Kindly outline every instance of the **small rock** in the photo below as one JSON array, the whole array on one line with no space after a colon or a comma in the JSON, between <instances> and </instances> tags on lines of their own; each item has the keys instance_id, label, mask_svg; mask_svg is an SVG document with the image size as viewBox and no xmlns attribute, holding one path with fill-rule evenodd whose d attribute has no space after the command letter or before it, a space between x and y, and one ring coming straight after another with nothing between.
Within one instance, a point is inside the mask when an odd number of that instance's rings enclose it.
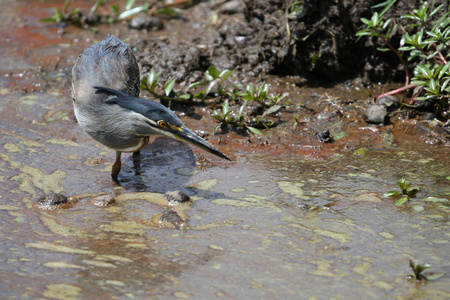
<instances>
[{"instance_id":1,"label":"small rock","mask_svg":"<svg viewBox=\"0 0 450 300\"><path fill-rule=\"evenodd\" d=\"M330 134L330 131L328 130L322 130L324 131L319 131L315 133L315 136L318 141L322 143L329 142L330 144L333 140Z\"/></svg>"},{"instance_id":2,"label":"small rock","mask_svg":"<svg viewBox=\"0 0 450 300\"><path fill-rule=\"evenodd\" d=\"M164 196L171 204L176 204L186 202L190 200L190 197L188 196L184 193L180 191L168 191L170 192L166 192Z\"/></svg>"},{"instance_id":3,"label":"small rock","mask_svg":"<svg viewBox=\"0 0 450 300\"><path fill-rule=\"evenodd\" d=\"M40 197L36 202L37 207L41 209L48 210L63 209L67 209L73 207L73 203L65 196L61 194L52 192L48 194Z\"/></svg>"},{"instance_id":4,"label":"small rock","mask_svg":"<svg viewBox=\"0 0 450 300\"><path fill-rule=\"evenodd\" d=\"M162 214L161 218L159 219L162 221L170 223L174 225L179 224L177 223L183 222L183 220L179 215L178 213L172 210L165 210Z\"/></svg>"},{"instance_id":5,"label":"small rock","mask_svg":"<svg viewBox=\"0 0 450 300\"><path fill-rule=\"evenodd\" d=\"M386 95L388 96L383 96L379 98L376 100L376 104L384 106L389 111L393 111L397 109L400 105L400 102L397 97L390 95Z\"/></svg>"},{"instance_id":6,"label":"small rock","mask_svg":"<svg viewBox=\"0 0 450 300\"><path fill-rule=\"evenodd\" d=\"M247 7L245 3L243 1L239 0L234 0L227 2L222 5L219 10L219 12L225 14L229 14L244 13Z\"/></svg>"},{"instance_id":7,"label":"small rock","mask_svg":"<svg viewBox=\"0 0 450 300\"><path fill-rule=\"evenodd\" d=\"M376 124L384 124L386 123L388 119L387 110L385 106L380 105L376 104L373 104L366 109L364 113L364 119L367 123Z\"/></svg>"},{"instance_id":8,"label":"small rock","mask_svg":"<svg viewBox=\"0 0 450 300\"><path fill-rule=\"evenodd\" d=\"M91 199L91 202L93 205L103 207L111 205L115 203L117 203L116 202L115 198L110 195L103 195Z\"/></svg>"},{"instance_id":9,"label":"small rock","mask_svg":"<svg viewBox=\"0 0 450 300\"><path fill-rule=\"evenodd\" d=\"M48 194L40 197L37 201L37 204L41 206L57 206L68 203L68 198L61 194L52 192Z\"/></svg>"},{"instance_id":10,"label":"small rock","mask_svg":"<svg viewBox=\"0 0 450 300\"><path fill-rule=\"evenodd\" d=\"M144 29L149 30L161 30L165 27L161 21L158 17L151 16L146 14L141 14L131 20L129 26L131 29L142 30Z\"/></svg>"}]
</instances>

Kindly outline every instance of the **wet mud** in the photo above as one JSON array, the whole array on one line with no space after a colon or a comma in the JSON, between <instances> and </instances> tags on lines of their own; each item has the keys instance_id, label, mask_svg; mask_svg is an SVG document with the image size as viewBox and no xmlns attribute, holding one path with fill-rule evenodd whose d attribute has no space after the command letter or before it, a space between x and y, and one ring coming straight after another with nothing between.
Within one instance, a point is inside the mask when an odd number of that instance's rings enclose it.
<instances>
[{"instance_id":1,"label":"wet mud","mask_svg":"<svg viewBox=\"0 0 450 300\"><path fill-rule=\"evenodd\" d=\"M0 290L5 299L149 299L220 299L258 299L262 298L307 299L339 298L344 299L448 299L450 295L449 215L450 211L450 150L447 136L425 121L407 119L402 112L394 113L388 125L369 125L363 119L363 112L373 101L372 96L386 91L393 86L381 84L366 89L359 79L327 87L307 85L301 77L265 75L258 77L239 75L243 80L257 84L266 81L274 91L290 93L282 111L274 116L277 126L263 131L264 136L244 135L232 130L212 134L216 124L209 105L175 106L176 111L188 127L203 132L202 136L232 158L233 162L226 162L177 141L156 136L142 153L140 162L125 154L118 185L110 179L111 166L115 158L114 152L95 142L79 127L73 115L70 88L70 70L81 51L111 31L132 45L140 45L144 32L130 30L127 24L100 26L98 34L71 26L59 37L58 26L39 23L38 19L52 15L55 4L46 2L30 5L30 1L7 1L2 11L0 75L0 178L1 253ZM404 205L396 206L393 200L381 195L398 188L397 183L403 177L420 188L418 194ZM445 274L438 279L424 282L406 278L413 273L409 265L410 260L431 265L427 271ZM175 22L165 24L164 30L146 34L156 37L173 32ZM330 131L331 140L318 142L316 132ZM88 9L86 2L74 2L74 6ZM149 48L135 46L145 53Z\"/></svg>"}]
</instances>

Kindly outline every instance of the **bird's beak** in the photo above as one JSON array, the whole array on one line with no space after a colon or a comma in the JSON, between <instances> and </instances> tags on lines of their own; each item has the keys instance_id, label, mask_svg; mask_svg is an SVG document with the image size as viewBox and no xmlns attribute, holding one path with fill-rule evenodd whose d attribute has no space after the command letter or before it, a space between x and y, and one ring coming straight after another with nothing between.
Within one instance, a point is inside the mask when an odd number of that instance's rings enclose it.
<instances>
[{"instance_id":1,"label":"bird's beak","mask_svg":"<svg viewBox=\"0 0 450 300\"><path fill-rule=\"evenodd\" d=\"M231 159L226 156L226 155L209 143L195 133L191 130L186 127L182 127L181 130L171 130L171 131L176 138L182 141L187 142L217 156L225 159L231 161Z\"/></svg>"}]
</instances>

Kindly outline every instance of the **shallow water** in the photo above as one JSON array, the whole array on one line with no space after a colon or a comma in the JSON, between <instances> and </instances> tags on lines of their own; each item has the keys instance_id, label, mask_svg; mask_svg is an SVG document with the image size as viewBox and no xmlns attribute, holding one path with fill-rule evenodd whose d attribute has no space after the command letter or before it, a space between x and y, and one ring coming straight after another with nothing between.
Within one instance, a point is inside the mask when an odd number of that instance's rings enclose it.
<instances>
[{"instance_id":1,"label":"shallow water","mask_svg":"<svg viewBox=\"0 0 450 300\"><path fill-rule=\"evenodd\" d=\"M8 5L1 16L22 13L20 22L14 19L8 24L13 28L25 19L27 24L14 41L1 45L9 50L1 61L0 96L0 176L1 254L0 289L5 299L71 299L182 298L213 299L217 298L352 299L368 298L377 299L450 299L449 235L450 161L449 148L441 144L425 144L415 122L398 123L393 128L395 143L386 142L384 128L370 130L362 123L348 124L342 129L349 136L330 144L318 144L307 130L291 130L292 123L272 129L261 139L240 137L233 133L221 137L226 143L220 144L212 135L207 138L232 157L233 163L221 161L177 141L159 137L142 152L141 162L136 163L126 154L119 185L113 184L109 174L115 153L91 140L74 121L70 97L70 68L80 51L89 45L89 33L75 30L62 39L55 38L56 28L42 26L36 20L49 14L45 7L27 8L20 3ZM396 183L404 177L422 191L402 207L396 207L393 200L381 197L386 192L398 189ZM39 208L35 203L41 196L52 192L72 196L72 208L52 210ZM444 274L442 278L424 283L406 279L411 273L410 260L432 265L427 271ZM178 189L191 196L191 202L173 206L160 193ZM14 52L35 35L50 37L44 45L34 44L28 54ZM105 194L116 196L117 203L104 207L95 206L90 199ZM196 120L185 117L183 121L197 130L202 123L209 132L215 123L211 119ZM316 90L321 94L342 95L340 87ZM169 214L179 216L180 222L163 221ZM346 91L350 98L358 98L361 91ZM79 33L81 42L68 46ZM59 57L60 64L54 69L55 57ZM302 93L311 95L313 88Z\"/></svg>"}]
</instances>

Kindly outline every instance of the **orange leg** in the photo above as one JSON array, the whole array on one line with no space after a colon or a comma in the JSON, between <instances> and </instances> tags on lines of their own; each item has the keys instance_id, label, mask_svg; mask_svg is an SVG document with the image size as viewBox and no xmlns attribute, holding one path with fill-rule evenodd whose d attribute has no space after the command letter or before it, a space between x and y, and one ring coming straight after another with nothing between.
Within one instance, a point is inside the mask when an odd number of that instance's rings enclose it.
<instances>
[{"instance_id":1,"label":"orange leg","mask_svg":"<svg viewBox=\"0 0 450 300\"><path fill-rule=\"evenodd\" d=\"M121 152L117 151L116 152L116 159L112 167L111 176L114 181L118 181L118 176L121 169Z\"/></svg>"}]
</instances>

